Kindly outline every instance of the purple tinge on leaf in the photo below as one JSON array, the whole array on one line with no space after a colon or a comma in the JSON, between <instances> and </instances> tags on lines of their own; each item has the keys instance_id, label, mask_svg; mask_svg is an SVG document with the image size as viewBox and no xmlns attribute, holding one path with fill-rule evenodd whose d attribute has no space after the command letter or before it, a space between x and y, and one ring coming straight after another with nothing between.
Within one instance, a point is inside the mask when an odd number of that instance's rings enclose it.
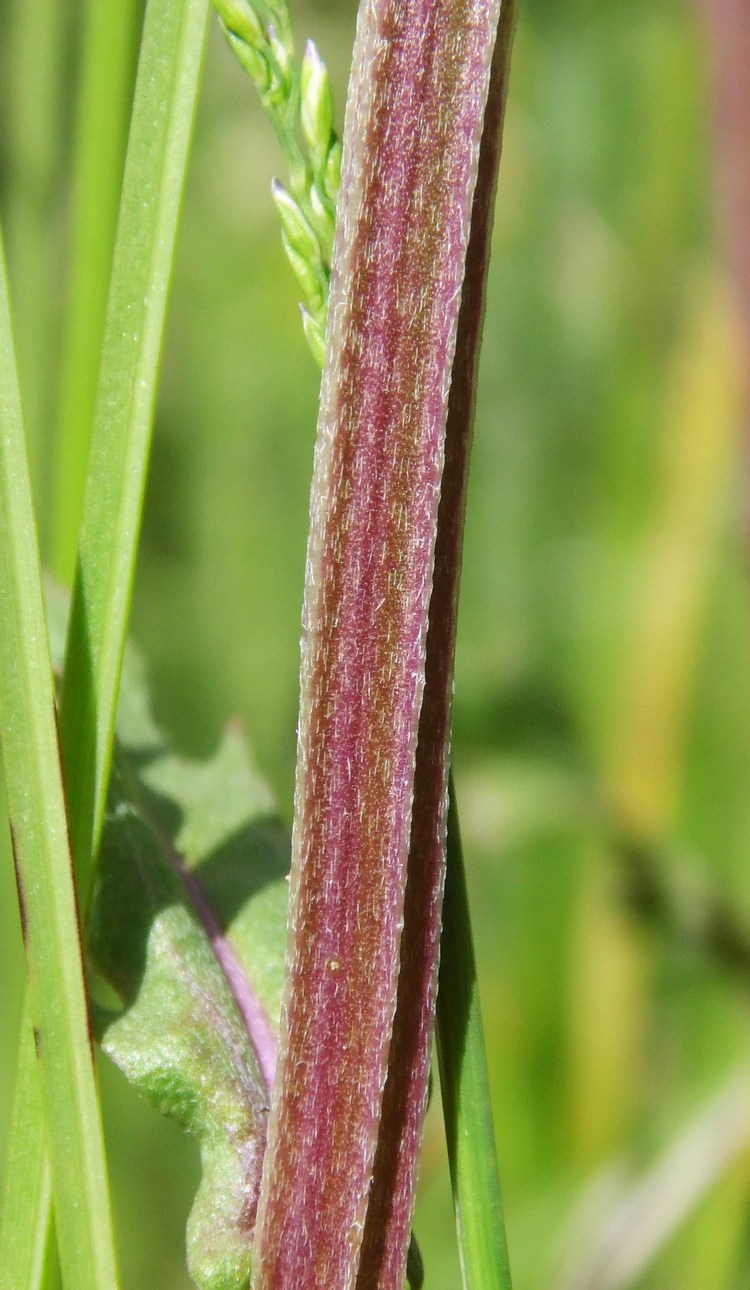
<instances>
[{"instance_id":1,"label":"purple tinge on leaf","mask_svg":"<svg viewBox=\"0 0 750 1290\"><path fill-rule=\"evenodd\" d=\"M292 875L290 951L275 1089L255 1243L254 1283L258 1288L353 1287L359 1268L395 1011L418 731L425 678L425 654L449 388L479 151L500 0L366 0L360 15L346 128L313 493L304 618L299 756ZM392 1261L396 1286L406 1258L406 1235Z\"/></svg>"}]
</instances>

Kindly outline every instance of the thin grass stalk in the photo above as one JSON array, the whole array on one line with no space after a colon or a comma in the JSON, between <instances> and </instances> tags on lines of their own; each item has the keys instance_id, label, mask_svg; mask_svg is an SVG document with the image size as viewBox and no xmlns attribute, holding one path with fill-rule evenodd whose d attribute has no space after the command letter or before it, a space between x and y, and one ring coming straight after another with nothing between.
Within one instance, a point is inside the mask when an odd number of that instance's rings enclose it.
<instances>
[{"instance_id":1,"label":"thin grass stalk","mask_svg":"<svg viewBox=\"0 0 750 1290\"><path fill-rule=\"evenodd\" d=\"M101 361L85 501L60 700L60 740L66 775L71 839L83 903L101 830L111 758L119 679L131 597L150 446L156 388L169 287L197 93L207 15L207 0L148 0L128 146Z\"/></svg>"},{"instance_id":2,"label":"thin grass stalk","mask_svg":"<svg viewBox=\"0 0 750 1290\"><path fill-rule=\"evenodd\" d=\"M88 1021L88 1010L55 717L55 699L36 533L12 337L2 247L0 243L0 533L0 730L21 915L40 1068L61 1260L67 1284L86 1290L113 1290L117 1282L102 1131ZM38 1101L32 1095L28 1109L33 1139L39 1148ZM28 1162L28 1171L39 1169L39 1156ZM41 1229L34 1245L41 1246Z\"/></svg>"},{"instance_id":3,"label":"thin grass stalk","mask_svg":"<svg viewBox=\"0 0 750 1290\"><path fill-rule=\"evenodd\" d=\"M76 586L68 638L59 715L60 739L66 775L68 818L79 884L79 899L84 908L104 813L122 655L132 588L166 303L197 93L207 14L207 0L149 0L141 47L99 379L99 386ZM33 1125L19 1123L17 1133L34 1146ZM31 1078L22 1055L17 1080L19 1086ZM49 1222L41 1205L37 1217L41 1229Z\"/></svg>"},{"instance_id":4,"label":"thin grass stalk","mask_svg":"<svg viewBox=\"0 0 750 1290\"><path fill-rule=\"evenodd\" d=\"M450 785L447 828L447 868L441 944L441 961L437 1002L437 1042L442 1099L464 1290L511 1290L511 1276L503 1214L481 1014L462 849L454 790Z\"/></svg>"},{"instance_id":5,"label":"thin grass stalk","mask_svg":"<svg viewBox=\"0 0 750 1290\"><path fill-rule=\"evenodd\" d=\"M85 13L80 86L78 95L72 197L70 260L66 290L56 432L54 486L52 497L51 567L60 579L71 584L74 575L103 332L132 96L138 33L143 7L142 0L88 0Z\"/></svg>"},{"instance_id":6,"label":"thin grass stalk","mask_svg":"<svg viewBox=\"0 0 750 1290\"><path fill-rule=\"evenodd\" d=\"M408 1237L414 1206L419 1145L426 1106L434 1027L445 860L446 814L457 607L467 483L493 212L514 15L508 0L502 6L483 130L448 407L445 450L426 650L425 691L420 715L398 996L371 1193L357 1290L395 1284L402 1272L395 1259ZM472 975L472 965L459 958L446 964L445 972Z\"/></svg>"},{"instance_id":7,"label":"thin grass stalk","mask_svg":"<svg viewBox=\"0 0 750 1290\"><path fill-rule=\"evenodd\" d=\"M257 1286L352 1286L358 1271L395 1006L418 723L424 683L425 648L448 394L481 134L499 6L480 0L464 5L369 0L361 9L348 109L314 479L304 618L300 735L292 869L291 944L281 1028L279 1065L254 1247ZM403 1280L408 1242L391 1257Z\"/></svg>"},{"instance_id":8,"label":"thin grass stalk","mask_svg":"<svg viewBox=\"0 0 750 1290\"><path fill-rule=\"evenodd\" d=\"M63 0L42 0L6 6L7 42L2 50L2 74L8 97L6 156L9 183L4 226L9 276L14 290L14 326L31 476L36 498L46 502L50 481L47 474L46 439L53 401L59 318L56 311L58 271L60 260L59 184L65 148L63 98L68 16ZM40 508L40 540L46 545L46 505Z\"/></svg>"}]
</instances>

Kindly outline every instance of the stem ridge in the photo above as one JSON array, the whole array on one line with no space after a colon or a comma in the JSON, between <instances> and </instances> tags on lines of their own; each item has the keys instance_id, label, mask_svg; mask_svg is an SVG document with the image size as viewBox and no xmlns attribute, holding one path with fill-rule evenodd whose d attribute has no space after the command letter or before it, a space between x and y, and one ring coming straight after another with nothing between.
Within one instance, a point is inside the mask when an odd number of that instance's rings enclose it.
<instances>
[{"instance_id":1,"label":"stem ridge","mask_svg":"<svg viewBox=\"0 0 750 1290\"><path fill-rule=\"evenodd\" d=\"M499 0L475 0L462 6L425 0L368 0L360 14L347 120L312 500L302 646L302 695L293 853L289 960L280 1036L279 1069L271 1117L255 1245L256 1286L353 1286L359 1267L395 1007L418 729L425 674L425 651L450 379L490 65L499 11ZM403 1267L409 1229L394 1260Z\"/></svg>"}]
</instances>

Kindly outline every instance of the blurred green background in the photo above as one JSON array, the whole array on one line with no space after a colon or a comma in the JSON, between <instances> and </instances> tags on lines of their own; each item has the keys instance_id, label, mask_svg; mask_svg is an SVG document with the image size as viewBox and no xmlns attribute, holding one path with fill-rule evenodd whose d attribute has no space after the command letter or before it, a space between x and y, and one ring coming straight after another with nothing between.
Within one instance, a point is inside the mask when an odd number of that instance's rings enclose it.
<instances>
[{"instance_id":1,"label":"blurred green background","mask_svg":"<svg viewBox=\"0 0 750 1290\"><path fill-rule=\"evenodd\" d=\"M497 1132L516 1290L739 1290L750 1285L750 958L735 953L733 973L697 945L708 888L750 929L750 601L743 531L738 342L715 224L705 35L688 0L521 0L500 179L467 528L455 699L455 766L479 958ZM285 818L291 817L301 593L318 378L299 328L296 291L282 253L268 182L282 164L253 92L212 22L174 285L133 615L133 635L149 664L157 712L183 752L208 753L228 717L239 713ZM0 0L0 189L44 541L49 539L50 412L67 228L69 161L48 157L49 102L68 136L79 6L71 2L61 34L57 99L25 93L37 111L21 115L15 95L24 67L15 0ZM101 1064L115 1206L126 1290L186 1288L182 1230L198 1177L197 1148L139 1102L115 1071ZM452 1290L460 1284L438 1098L428 1118L416 1228L431 1290ZM7 1132L23 971L10 857L3 832L0 872L0 1146ZM299 42L313 35L331 69L342 116L355 0L298 0L291 10ZM638 846L679 898L679 932L635 907L627 879ZM46 54L42 3L29 65ZM585 1263L613 1232L603 1265ZM657 1163L649 1192L635 1189Z\"/></svg>"}]
</instances>

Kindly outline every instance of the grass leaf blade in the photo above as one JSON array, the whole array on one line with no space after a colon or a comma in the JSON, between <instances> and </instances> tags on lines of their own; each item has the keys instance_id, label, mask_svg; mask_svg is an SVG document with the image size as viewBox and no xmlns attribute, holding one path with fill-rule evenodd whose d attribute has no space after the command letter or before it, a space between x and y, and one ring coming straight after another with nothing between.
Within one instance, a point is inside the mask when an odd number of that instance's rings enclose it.
<instances>
[{"instance_id":1,"label":"grass leaf blade","mask_svg":"<svg viewBox=\"0 0 750 1290\"><path fill-rule=\"evenodd\" d=\"M88 0L86 7L81 76L78 100L71 222L70 266L68 275L57 418L56 465L52 503L51 566L69 586L74 574L100 356L131 102L138 29L142 11L141 0Z\"/></svg>"},{"instance_id":2,"label":"grass leaf blade","mask_svg":"<svg viewBox=\"0 0 750 1290\"><path fill-rule=\"evenodd\" d=\"M0 245L0 533L0 729L31 988L32 1011L38 1031L43 1095L62 1265L67 1282L84 1290L111 1290L117 1282L101 1124L89 1032L87 1003L55 717L54 690L40 573L39 554L26 455L2 249Z\"/></svg>"},{"instance_id":3,"label":"grass leaf blade","mask_svg":"<svg viewBox=\"0 0 750 1290\"><path fill-rule=\"evenodd\" d=\"M52 1242L51 1183L46 1147L42 1092L33 1035L33 1022L30 1014L25 1014L21 1028L21 1043L10 1132L4 1191L0 1213L0 1266L3 1270L4 1283L8 1288L21 1286L28 1290L42 1290L45 1280L47 1260Z\"/></svg>"},{"instance_id":4,"label":"grass leaf blade","mask_svg":"<svg viewBox=\"0 0 750 1290\"><path fill-rule=\"evenodd\" d=\"M171 271L200 71L208 0L150 0L146 12L126 163L105 330L78 563L60 703L60 738L69 791L69 812L73 852L84 891L101 829L112 745L120 668L127 626L147 468L158 369Z\"/></svg>"},{"instance_id":5,"label":"grass leaf blade","mask_svg":"<svg viewBox=\"0 0 750 1290\"><path fill-rule=\"evenodd\" d=\"M461 842L455 800L451 785L448 813L448 857L441 943L442 958L437 1001L437 1040L441 1087L464 1290L512 1290L503 1216L477 978Z\"/></svg>"},{"instance_id":6,"label":"grass leaf blade","mask_svg":"<svg viewBox=\"0 0 750 1290\"><path fill-rule=\"evenodd\" d=\"M103 816L121 660L128 613L149 446L151 420L169 280L201 64L207 0L150 0L142 39L137 89L131 125L105 334L93 438L92 469L88 479L75 604L79 607L69 638L60 709L60 736L66 772L73 853L85 893ZM37 1139L27 1130L30 1157ZM43 1211L39 1212L40 1227L47 1229ZM23 1079L23 1056L18 1078Z\"/></svg>"}]
</instances>

